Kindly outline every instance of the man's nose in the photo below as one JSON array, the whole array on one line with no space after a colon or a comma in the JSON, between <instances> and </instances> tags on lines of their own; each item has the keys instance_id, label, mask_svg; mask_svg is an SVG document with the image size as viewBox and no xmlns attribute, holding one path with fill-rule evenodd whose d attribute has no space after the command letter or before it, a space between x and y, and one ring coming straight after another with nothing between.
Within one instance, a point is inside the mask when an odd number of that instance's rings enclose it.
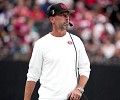
<instances>
[{"instance_id":1,"label":"man's nose","mask_svg":"<svg viewBox=\"0 0 120 100\"><path fill-rule=\"evenodd\" d=\"M69 19L69 15L66 15L66 18Z\"/></svg>"},{"instance_id":2,"label":"man's nose","mask_svg":"<svg viewBox=\"0 0 120 100\"><path fill-rule=\"evenodd\" d=\"M69 20L69 15L67 15L65 16L66 20Z\"/></svg>"}]
</instances>

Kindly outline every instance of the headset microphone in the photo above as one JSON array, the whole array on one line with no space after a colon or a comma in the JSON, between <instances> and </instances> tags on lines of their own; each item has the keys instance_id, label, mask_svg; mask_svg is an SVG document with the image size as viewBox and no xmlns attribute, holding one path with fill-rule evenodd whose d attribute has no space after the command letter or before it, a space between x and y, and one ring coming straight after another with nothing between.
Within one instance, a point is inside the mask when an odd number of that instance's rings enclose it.
<instances>
[{"instance_id":1,"label":"headset microphone","mask_svg":"<svg viewBox=\"0 0 120 100\"><path fill-rule=\"evenodd\" d=\"M72 26L73 26L73 24L69 22L69 25Z\"/></svg>"}]
</instances>

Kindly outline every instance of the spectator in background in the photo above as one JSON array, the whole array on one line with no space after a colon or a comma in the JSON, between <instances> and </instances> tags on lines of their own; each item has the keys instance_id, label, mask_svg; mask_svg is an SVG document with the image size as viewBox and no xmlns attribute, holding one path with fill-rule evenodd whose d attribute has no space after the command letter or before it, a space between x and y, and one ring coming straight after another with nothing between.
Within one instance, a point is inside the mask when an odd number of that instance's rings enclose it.
<instances>
[{"instance_id":1,"label":"spectator in background","mask_svg":"<svg viewBox=\"0 0 120 100\"><path fill-rule=\"evenodd\" d=\"M4 26L0 25L0 51L2 52L0 53L0 59L3 59L4 60L6 59L6 60L10 58L8 56L9 56L9 46L8 46L8 43L10 39L10 37L9 37L8 33L5 31ZM7 58L8 57L8 58Z\"/></svg>"},{"instance_id":2,"label":"spectator in background","mask_svg":"<svg viewBox=\"0 0 120 100\"><path fill-rule=\"evenodd\" d=\"M78 36L82 38L80 39L82 39L84 43L88 42L88 41L92 36L93 22L90 18L90 17L88 19L88 16L91 16L91 15L92 14L87 12L83 14L83 18L79 21L78 26L79 24L78 29Z\"/></svg>"},{"instance_id":3,"label":"spectator in background","mask_svg":"<svg viewBox=\"0 0 120 100\"><path fill-rule=\"evenodd\" d=\"M30 15L30 9L29 9L27 5L26 7L26 2L23 0L18 0L18 3L16 7L15 5L14 12L15 17L16 16L19 16L22 17L20 16L25 17L29 17Z\"/></svg>"},{"instance_id":4,"label":"spectator in background","mask_svg":"<svg viewBox=\"0 0 120 100\"><path fill-rule=\"evenodd\" d=\"M107 14L109 18L111 23L113 24L116 29L119 28L120 24L120 4L119 0L111 0L111 2L107 7L106 5L105 10L106 16Z\"/></svg>"},{"instance_id":5,"label":"spectator in background","mask_svg":"<svg viewBox=\"0 0 120 100\"><path fill-rule=\"evenodd\" d=\"M39 5L37 4L36 3L33 7L33 8L30 14L31 19L35 22L40 21L44 21L46 16L45 17L45 12L42 10L41 9Z\"/></svg>"},{"instance_id":6,"label":"spectator in background","mask_svg":"<svg viewBox=\"0 0 120 100\"><path fill-rule=\"evenodd\" d=\"M97 51L98 51L101 45L98 41L94 41L94 39L91 35L91 38L87 41L89 42L85 43L85 47L88 54L90 58L91 55L92 57L96 55L97 55Z\"/></svg>"},{"instance_id":7,"label":"spectator in background","mask_svg":"<svg viewBox=\"0 0 120 100\"><path fill-rule=\"evenodd\" d=\"M9 23L9 15L7 11L7 5L5 1L4 3L0 1L0 25L2 25L5 29Z\"/></svg>"},{"instance_id":8,"label":"spectator in background","mask_svg":"<svg viewBox=\"0 0 120 100\"><path fill-rule=\"evenodd\" d=\"M77 30L79 26L79 22L83 17L83 13L86 12L87 8L86 10L85 5L83 2L84 1L77 1L75 4L75 11L72 15L71 21L73 22L75 30Z\"/></svg>"},{"instance_id":9,"label":"spectator in background","mask_svg":"<svg viewBox=\"0 0 120 100\"><path fill-rule=\"evenodd\" d=\"M100 48L100 52L101 56L106 57L104 58L109 59L113 57L114 57L116 49L114 44L113 43L113 38L109 33L105 31L103 34L105 34L101 36L102 39L101 40L103 44L102 44Z\"/></svg>"},{"instance_id":10,"label":"spectator in background","mask_svg":"<svg viewBox=\"0 0 120 100\"><path fill-rule=\"evenodd\" d=\"M98 6L102 9L111 4L112 1L116 1L114 0L97 0L98 5L96 6Z\"/></svg>"},{"instance_id":11,"label":"spectator in background","mask_svg":"<svg viewBox=\"0 0 120 100\"><path fill-rule=\"evenodd\" d=\"M94 21L95 23L93 30L93 33L95 40L99 40L101 36L104 31L107 31L107 33L114 36L115 32L115 29L113 25L111 24L106 16L100 13L98 13L95 15L96 17Z\"/></svg>"},{"instance_id":12,"label":"spectator in background","mask_svg":"<svg viewBox=\"0 0 120 100\"><path fill-rule=\"evenodd\" d=\"M75 5L76 10L75 13L73 13L72 21L74 25L74 27L77 31L79 37L85 42L87 42L87 40L89 40L92 35L92 29L94 24L93 21L93 16L92 11L88 10L85 6L83 1L79 1L77 2L76 3L76 7Z\"/></svg>"},{"instance_id":13,"label":"spectator in background","mask_svg":"<svg viewBox=\"0 0 120 100\"><path fill-rule=\"evenodd\" d=\"M86 6L89 10L94 10L96 8L97 4L97 0L83 0L86 2L84 2Z\"/></svg>"},{"instance_id":14,"label":"spectator in background","mask_svg":"<svg viewBox=\"0 0 120 100\"><path fill-rule=\"evenodd\" d=\"M47 3L50 5L51 4L57 3L61 2L66 4L70 10L71 9L73 8L74 1L72 0L36 0L36 3L40 5L41 6L42 6ZM47 5L47 7L48 7L48 6Z\"/></svg>"},{"instance_id":15,"label":"spectator in background","mask_svg":"<svg viewBox=\"0 0 120 100\"><path fill-rule=\"evenodd\" d=\"M29 24L30 26L30 30L29 34L27 34L24 38L26 43L30 45L31 43L32 45L30 46L33 46L35 41L37 41L40 37L40 33L39 35L38 30L34 25L34 21L32 19Z\"/></svg>"},{"instance_id":16,"label":"spectator in background","mask_svg":"<svg viewBox=\"0 0 120 100\"><path fill-rule=\"evenodd\" d=\"M115 35L115 40L116 52L115 57L120 58L120 30L117 30L116 34Z\"/></svg>"},{"instance_id":17,"label":"spectator in background","mask_svg":"<svg viewBox=\"0 0 120 100\"><path fill-rule=\"evenodd\" d=\"M42 11L46 12L48 6L50 6L52 4L48 1L50 0L36 0L35 3L39 5L41 10L44 10Z\"/></svg>"},{"instance_id":18,"label":"spectator in background","mask_svg":"<svg viewBox=\"0 0 120 100\"><path fill-rule=\"evenodd\" d=\"M23 44L25 42L24 38L28 33L29 35L30 29L30 24L29 23L30 19L25 17L19 17L16 21L14 28L17 36Z\"/></svg>"}]
</instances>

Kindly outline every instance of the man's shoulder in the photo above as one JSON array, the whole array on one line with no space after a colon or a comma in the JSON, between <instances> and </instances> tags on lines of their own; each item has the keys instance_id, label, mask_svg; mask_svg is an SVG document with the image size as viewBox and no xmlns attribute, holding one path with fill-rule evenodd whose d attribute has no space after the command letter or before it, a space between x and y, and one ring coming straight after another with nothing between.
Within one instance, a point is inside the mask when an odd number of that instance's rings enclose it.
<instances>
[{"instance_id":1,"label":"man's shoulder","mask_svg":"<svg viewBox=\"0 0 120 100\"><path fill-rule=\"evenodd\" d=\"M81 38L74 34L70 33L69 33L73 39L74 39L78 41L82 41Z\"/></svg>"},{"instance_id":2,"label":"man's shoulder","mask_svg":"<svg viewBox=\"0 0 120 100\"><path fill-rule=\"evenodd\" d=\"M38 42L38 43L42 41L44 41L48 38L49 34L49 33L39 38L36 42Z\"/></svg>"}]
</instances>

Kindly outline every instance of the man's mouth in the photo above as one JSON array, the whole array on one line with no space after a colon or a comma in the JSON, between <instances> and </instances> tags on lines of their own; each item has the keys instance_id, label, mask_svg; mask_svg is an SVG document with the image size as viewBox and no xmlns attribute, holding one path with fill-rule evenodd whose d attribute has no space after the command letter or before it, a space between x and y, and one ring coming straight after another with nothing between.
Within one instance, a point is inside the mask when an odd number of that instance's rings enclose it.
<instances>
[{"instance_id":1,"label":"man's mouth","mask_svg":"<svg viewBox=\"0 0 120 100\"><path fill-rule=\"evenodd\" d=\"M67 26L69 25L69 22L68 22L63 25Z\"/></svg>"}]
</instances>

